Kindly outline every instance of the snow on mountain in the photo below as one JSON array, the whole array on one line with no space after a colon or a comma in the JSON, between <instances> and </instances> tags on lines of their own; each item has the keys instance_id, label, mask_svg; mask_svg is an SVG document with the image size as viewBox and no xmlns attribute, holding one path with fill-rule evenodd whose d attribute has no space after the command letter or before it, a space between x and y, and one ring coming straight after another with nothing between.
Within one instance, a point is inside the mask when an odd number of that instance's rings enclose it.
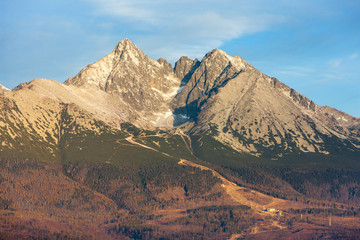
<instances>
[{"instance_id":1,"label":"snow on mountain","mask_svg":"<svg viewBox=\"0 0 360 240\"><path fill-rule=\"evenodd\" d=\"M328 149L332 142L336 141L345 149L358 149L360 145L360 119L351 116L331 108L321 107L274 78L266 76L240 57L233 57L220 50L216 49L206 54L201 61L182 57L176 63L174 68L164 59L154 60L148 57L129 40L125 39L119 42L112 52L95 63L88 65L75 76L70 78L63 84L51 80L37 79L20 85L8 94L2 95L5 103L15 107L21 112L21 116L14 117L18 123L23 118L32 126L38 126L34 130L45 139L47 135L42 128L36 123L40 121L38 114L50 113L52 121L45 117L41 120L51 129L46 129L56 139L56 131L50 126L56 126L56 111L60 111L66 106L72 106L74 115L86 116L85 126L92 119L100 120L115 128L119 128L122 122L130 122L141 128L150 129L161 128L167 130L180 126L192 133L206 133L210 128L217 129L216 139L238 150L256 155L266 150L274 153L299 151L329 153Z\"/></svg>"},{"instance_id":2,"label":"snow on mountain","mask_svg":"<svg viewBox=\"0 0 360 240\"><path fill-rule=\"evenodd\" d=\"M0 94L3 94L4 92L11 91L9 89L0 84Z\"/></svg>"}]
</instances>

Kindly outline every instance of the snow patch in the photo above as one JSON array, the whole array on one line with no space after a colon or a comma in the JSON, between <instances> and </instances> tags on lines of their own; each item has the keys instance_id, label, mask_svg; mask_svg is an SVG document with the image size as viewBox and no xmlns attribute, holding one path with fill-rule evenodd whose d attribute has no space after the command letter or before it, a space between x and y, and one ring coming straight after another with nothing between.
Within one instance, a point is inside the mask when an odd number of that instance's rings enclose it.
<instances>
[{"instance_id":1,"label":"snow patch","mask_svg":"<svg viewBox=\"0 0 360 240\"><path fill-rule=\"evenodd\" d=\"M177 89L177 94L180 94L178 93L182 92L183 88L184 90L185 85L181 86Z\"/></svg>"},{"instance_id":2,"label":"snow patch","mask_svg":"<svg viewBox=\"0 0 360 240\"><path fill-rule=\"evenodd\" d=\"M181 120L186 121L190 119L190 117L184 114L175 114L176 118L179 118Z\"/></svg>"},{"instance_id":3,"label":"snow patch","mask_svg":"<svg viewBox=\"0 0 360 240\"><path fill-rule=\"evenodd\" d=\"M157 120L155 121L158 121L163 118L165 119L171 116L172 116L172 112L169 108L166 112L156 113L154 115L158 116Z\"/></svg>"},{"instance_id":4,"label":"snow patch","mask_svg":"<svg viewBox=\"0 0 360 240\"><path fill-rule=\"evenodd\" d=\"M178 126L189 121L190 119L190 117L184 114L175 114L173 115L174 119L174 126Z\"/></svg>"},{"instance_id":5,"label":"snow patch","mask_svg":"<svg viewBox=\"0 0 360 240\"><path fill-rule=\"evenodd\" d=\"M348 120L346 118L342 117L338 117L337 120L341 120L340 119L346 122L348 122Z\"/></svg>"},{"instance_id":6,"label":"snow patch","mask_svg":"<svg viewBox=\"0 0 360 240\"><path fill-rule=\"evenodd\" d=\"M151 89L160 94L163 98L167 100L172 98L178 93L178 89L180 88L175 87L177 88L171 88L171 91L168 93L164 93L157 89L153 87Z\"/></svg>"},{"instance_id":7,"label":"snow patch","mask_svg":"<svg viewBox=\"0 0 360 240\"><path fill-rule=\"evenodd\" d=\"M221 50L217 49L216 48L216 53L220 54L229 60L234 66L237 70L241 70L246 68L246 61L242 59L242 58L238 56L233 56L235 57L230 56L225 52Z\"/></svg>"},{"instance_id":8,"label":"snow patch","mask_svg":"<svg viewBox=\"0 0 360 240\"><path fill-rule=\"evenodd\" d=\"M156 120L155 121L151 121L154 125L158 127L162 127L166 126L167 127L171 127L173 124L174 120L172 111L169 109L168 109L164 112L155 113L153 114L156 118Z\"/></svg>"},{"instance_id":9,"label":"snow patch","mask_svg":"<svg viewBox=\"0 0 360 240\"><path fill-rule=\"evenodd\" d=\"M7 88L0 84L0 92L1 90L4 91L9 91L11 90Z\"/></svg>"},{"instance_id":10,"label":"snow patch","mask_svg":"<svg viewBox=\"0 0 360 240\"><path fill-rule=\"evenodd\" d=\"M177 83L179 82L179 79L176 77L172 75L168 75L164 77L166 78L165 79L172 82Z\"/></svg>"}]
</instances>

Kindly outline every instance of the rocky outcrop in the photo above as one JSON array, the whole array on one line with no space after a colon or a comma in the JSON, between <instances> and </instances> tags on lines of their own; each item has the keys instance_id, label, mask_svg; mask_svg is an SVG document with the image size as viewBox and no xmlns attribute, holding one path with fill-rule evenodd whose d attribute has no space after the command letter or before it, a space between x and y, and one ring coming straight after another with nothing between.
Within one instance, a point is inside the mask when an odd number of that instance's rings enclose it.
<instances>
[{"instance_id":1,"label":"rocky outcrop","mask_svg":"<svg viewBox=\"0 0 360 240\"><path fill-rule=\"evenodd\" d=\"M216 49L207 54L191 75L188 82L172 102L172 106L176 114L187 117L195 122L190 131L196 133L207 131L212 127L218 130L216 138L220 141L229 145L236 149L256 155L260 155L266 152L276 155L280 155L285 152L317 152L328 154L334 142L344 149L359 149L359 119L344 114L336 110L318 106L312 101L274 78L267 77L248 63L239 57L231 57L224 52Z\"/></svg>"},{"instance_id":2,"label":"rocky outcrop","mask_svg":"<svg viewBox=\"0 0 360 240\"><path fill-rule=\"evenodd\" d=\"M95 88L104 91L114 98L118 98L122 105L127 105L129 110L135 115L128 119L138 125L147 127L156 126L171 127L173 123L173 119L169 106L169 102L175 95L180 86L181 82L179 78L175 75L171 65L164 59L160 59L156 61L148 57L129 40L125 39L117 44L114 50L108 55L104 57L97 62L89 65L79 72L80 73L66 81L64 85L71 86L75 86L83 88Z\"/></svg>"},{"instance_id":3,"label":"rocky outcrop","mask_svg":"<svg viewBox=\"0 0 360 240\"><path fill-rule=\"evenodd\" d=\"M95 63L88 65L75 76L69 79L63 84L48 79L37 79L20 85L7 94L2 95L2 116L0 120L1 131L8 132L3 135L3 144L10 146L15 133L24 130L24 140L26 129L32 133L34 138L44 142L52 140L54 147L59 140L59 117L65 108L69 110L78 123L87 129L93 129L93 120L103 122L116 129L124 122L130 122L141 128L170 130L178 126L186 128L190 134L205 134L211 129L215 129L217 134L212 134L217 140L238 150L256 155L271 152L277 156L285 152L312 152L329 153L334 146L339 151L347 150L358 151L360 147L360 119L328 107L320 107L312 101L274 78L266 76L240 57L233 57L218 49L211 51L200 61L182 57L176 63L174 69L165 59L153 60L146 55L131 42L126 39L117 44L112 52Z\"/></svg>"},{"instance_id":4,"label":"rocky outcrop","mask_svg":"<svg viewBox=\"0 0 360 240\"><path fill-rule=\"evenodd\" d=\"M94 86L110 94L115 95L131 106L132 109L138 111L154 112L163 111L165 107L163 103L168 101L176 92L180 85L180 81L175 75L170 64L164 59L160 59L156 61L150 58L146 55L131 42L126 39L117 44L114 50L108 55L101 59L97 62L89 65L85 68L77 75L68 79L64 84L69 85L81 86L85 88Z\"/></svg>"},{"instance_id":5,"label":"rocky outcrop","mask_svg":"<svg viewBox=\"0 0 360 240\"><path fill-rule=\"evenodd\" d=\"M178 112L189 116L195 119L202 106L209 97L217 93L218 89L224 86L230 80L237 76L238 74L246 69L252 69L252 66L239 57L231 57L221 50L216 49L205 55L205 56L191 75L188 82L183 89L175 98L172 103L175 112Z\"/></svg>"},{"instance_id":6,"label":"rocky outcrop","mask_svg":"<svg viewBox=\"0 0 360 240\"><path fill-rule=\"evenodd\" d=\"M181 85L183 86L187 84L194 71L195 71L200 64L200 62L198 59L192 60L185 56L183 56L175 63L174 70L176 76L182 81Z\"/></svg>"}]
</instances>

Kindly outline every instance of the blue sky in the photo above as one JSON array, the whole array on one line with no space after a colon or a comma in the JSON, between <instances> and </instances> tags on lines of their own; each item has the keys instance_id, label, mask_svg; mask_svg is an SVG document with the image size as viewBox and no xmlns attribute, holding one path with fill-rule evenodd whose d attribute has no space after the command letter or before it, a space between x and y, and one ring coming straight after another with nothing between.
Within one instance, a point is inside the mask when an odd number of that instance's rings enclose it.
<instances>
[{"instance_id":1,"label":"blue sky","mask_svg":"<svg viewBox=\"0 0 360 240\"><path fill-rule=\"evenodd\" d=\"M168 0L43 0L1 0L0 6L0 83L10 89L21 83L37 78L46 78L64 82L67 78L76 74L88 64L96 61L111 51L119 40L128 38L132 41L148 55L155 59L162 57L173 63L182 55L200 59L209 51L215 48L222 49L232 56L237 55L242 57L264 73L278 79L321 105L331 106L360 118L360 0L304 0L300 1L288 0L221 0L176 1Z\"/></svg>"}]
</instances>

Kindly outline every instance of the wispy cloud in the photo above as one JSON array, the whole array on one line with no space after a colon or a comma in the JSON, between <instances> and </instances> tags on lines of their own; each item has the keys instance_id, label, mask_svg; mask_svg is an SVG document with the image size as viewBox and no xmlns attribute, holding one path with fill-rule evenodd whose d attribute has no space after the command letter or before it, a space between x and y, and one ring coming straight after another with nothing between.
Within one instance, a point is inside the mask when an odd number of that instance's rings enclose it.
<instances>
[{"instance_id":1,"label":"wispy cloud","mask_svg":"<svg viewBox=\"0 0 360 240\"><path fill-rule=\"evenodd\" d=\"M278 73L283 75L287 75L292 76L290 75L297 76L307 76L315 72L315 69L311 67L303 66L289 66L282 68L276 71L278 72Z\"/></svg>"},{"instance_id":2,"label":"wispy cloud","mask_svg":"<svg viewBox=\"0 0 360 240\"><path fill-rule=\"evenodd\" d=\"M149 35L143 34L137 37L136 42L141 43L142 49L151 55L166 57L169 61L174 61L180 56L185 54L192 57L201 57L205 52L214 48L218 48L225 42L245 35L254 33L268 29L277 24L284 22L285 17L279 15L256 11L252 10L255 3L240 4L239 1L228 0L221 4L216 1L191 1L187 0L175 3L163 0L146 1L144 0L124 0L120 1L112 0L83 0L94 4L96 7L95 14L101 14L111 18L119 24L127 24L132 26L134 33L138 29L152 29L153 34ZM153 47L157 45L156 49Z\"/></svg>"},{"instance_id":3,"label":"wispy cloud","mask_svg":"<svg viewBox=\"0 0 360 240\"><path fill-rule=\"evenodd\" d=\"M349 55L348 55L333 59L330 59L328 62L328 66L332 68L337 68L343 65L346 65L357 60L359 56L358 53L354 53Z\"/></svg>"},{"instance_id":4,"label":"wispy cloud","mask_svg":"<svg viewBox=\"0 0 360 240\"><path fill-rule=\"evenodd\" d=\"M343 62L343 59L331 59L333 60L329 60L328 64L331 68L335 68L340 66Z\"/></svg>"},{"instance_id":5,"label":"wispy cloud","mask_svg":"<svg viewBox=\"0 0 360 240\"><path fill-rule=\"evenodd\" d=\"M97 7L96 13L101 14L106 14L115 17L125 17L129 19L150 23L154 23L156 19L156 15L155 14L154 9L148 7L150 1L142 0L133 1L125 0L85 0L88 2L95 4Z\"/></svg>"},{"instance_id":6,"label":"wispy cloud","mask_svg":"<svg viewBox=\"0 0 360 240\"><path fill-rule=\"evenodd\" d=\"M359 56L359 54L358 53L354 53L352 54L347 58L350 60L354 60L358 58Z\"/></svg>"}]
</instances>

